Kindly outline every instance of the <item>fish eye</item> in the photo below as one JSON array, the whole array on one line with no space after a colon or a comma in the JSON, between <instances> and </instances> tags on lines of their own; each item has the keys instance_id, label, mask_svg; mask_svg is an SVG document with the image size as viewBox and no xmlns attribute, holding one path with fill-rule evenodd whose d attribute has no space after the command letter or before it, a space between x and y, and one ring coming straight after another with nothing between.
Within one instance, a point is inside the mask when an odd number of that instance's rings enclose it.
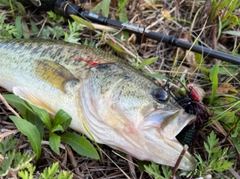
<instances>
[{"instance_id":1,"label":"fish eye","mask_svg":"<svg viewBox=\"0 0 240 179\"><path fill-rule=\"evenodd\" d=\"M168 101L169 97L168 93L164 89L158 88L156 89L152 92L153 99L154 98L158 103L159 101L159 103Z\"/></svg>"}]
</instances>

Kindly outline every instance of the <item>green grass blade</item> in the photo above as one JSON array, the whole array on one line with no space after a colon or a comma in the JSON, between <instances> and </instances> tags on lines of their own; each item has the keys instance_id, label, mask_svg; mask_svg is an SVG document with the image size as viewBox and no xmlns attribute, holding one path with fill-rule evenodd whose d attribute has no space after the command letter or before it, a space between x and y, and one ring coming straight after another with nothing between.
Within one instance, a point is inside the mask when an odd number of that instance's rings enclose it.
<instances>
[{"instance_id":1,"label":"green grass blade","mask_svg":"<svg viewBox=\"0 0 240 179\"><path fill-rule=\"evenodd\" d=\"M39 116L36 115L33 111L29 111L28 114L27 118L23 118L26 119L35 126L36 126L36 127L38 130L40 134L41 138L43 138L44 134L44 126L45 128L44 124L39 117Z\"/></svg>"},{"instance_id":2,"label":"green grass blade","mask_svg":"<svg viewBox=\"0 0 240 179\"><path fill-rule=\"evenodd\" d=\"M8 103L19 111L21 115L24 119L26 119L31 123L36 126L40 134L41 138L43 137L44 130L44 126L42 120L41 122L40 118L33 109L34 108L38 109L35 107L32 106L34 105L29 104L25 101L19 97L15 95L11 94L4 94L3 96Z\"/></svg>"},{"instance_id":3,"label":"green grass blade","mask_svg":"<svg viewBox=\"0 0 240 179\"><path fill-rule=\"evenodd\" d=\"M17 16L15 20L15 26L17 30L16 38L21 38L23 33L22 28L22 16Z\"/></svg>"},{"instance_id":4,"label":"green grass blade","mask_svg":"<svg viewBox=\"0 0 240 179\"><path fill-rule=\"evenodd\" d=\"M123 54L128 54L125 49L120 46L120 45L116 43L111 40L108 40L105 42L117 52Z\"/></svg>"},{"instance_id":5,"label":"green grass blade","mask_svg":"<svg viewBox=\"0 0 240 179\"><path fill-rule=\"evenodd\" d=\"M32 124L26 120L20 118L15 116L9 116L9 117L14 123L20 132L24 134L28 138L33 149L36 154L36 160L38 160L41 154L41 140L40 135L37 128Z\"/></svg>"},{"instance_id":6,"label":"green grass blade","mask_svg":"<svg viewBox=\"0 0 240 179\"><path fill-rule=\"evenodd\" d=\"M61 110L59 110L55 116L53 121L53 125L54 127L58 125L61 125L64 131L68 128L70 124L72 119L71 116L68 115L65 111Z\"/></svg>"},{"instance_id":7,"label":"green grass blade","mask_svg":"<svg viewBox=\"0 0 240 179\"><path fill-rule=\"evenodd\" d=\"M94 26L92 25L93 24L83 19L78 16L74 15L70 15L71 18L78 23L84 25L93 30L95 30Z\"/></svg>"},{"instance_id":8,"label":"green grass blade","mask_svg":"<svg viewBox=\"0 0 240 179\"><path fill-rule=\"evenodd\" d=\"M39 32L39 30L35 22L31 19L30 18L31 31L34 37L38 37L37 36Z\"/></svg>"},{"instance_id":9,"label":"green grass blade","mask_svg":"<svg viewBox=\"0 0 240 179\"><path fill-rule=\"evenodd\" d=\"M99 156L96 150L93 146L85 137L81 136L78 135L73 133L67 132L61 135L61 139L68 144L79 154L85 156L90 157L94 159L99 159Z\"/></svg>"},{"instance_id":10,"label":"green grass blade","mask_svg":"<svg viewBox=\"0 0 240 179\"><path fill-rule=\"evenodd\" d=\"M23 100L19 97L15 95L11 94L3 94L4 99L9 103L7 104L9 104L18 110L23 118L27 119L28 115L28 111L32 111L31 107Z\"/></svg>"},{"instance_id":11,"label":"green grass blade","mask_svg":"<svg viewBox=\"0 0 240 179\"><path fill-rule=\"evenodd\" d=\"M125 6L127 2L127 0L118 0L118 6L119 6L116 12L117 13L118 13L122 10L124 9L125 12ZM121 22L123 22L122 20Z\"/></svg>"},{"instance_id":12,"label":"green grass blade","mask_svg":"<svg viewBox=\"0 0 240 179\"><path fill-rule=\"evenodd\" d=\"M26 12L24 6L19 2L15 2L16 5L19 11L22 15L26 16Z\"/></svg>"},{"instance_id":13,"label":"green grass blade","mask_svg":"<svg viewBox=\"0 0 240 179\"><path fill-rule=\"evenodd\" d=\"M108 17L110 5L111 0L104 0L100 2L91 9L90 12L97 14L101 14L99 13L102 12L102 16L104 17Z\"/></svg>"},{"instance_id":14,"label":"green grass blade","mask_svg":"<svg viewBox=\"0 0 240 179\"><path fill-rule=\"evenodd\" d=\"M58 135L54 133L50 133L49 143L52 150L59 155L60 154L59 145L61 141L60 135L59 137Z\"/></svg>"},{"instance_id":15,"label":"green grass blade","mask_svg":"<svg viewBox=\"0 0 240 179\"><path fill-rule=\"evenodd\" d=\"M111 0L103 0L102 13L102 14L104 17L108 17L110 5Z\"/></svg>"},{"instance_id":16,"label":"green grass blade","mask_svg":"<svg viewBox=\"0 0 240 179\"><path fill-rule=\"evenodd\" d=\"M217 92L218 84L218 80L219 66L219 62L217 62L212 68L210 71L210 72L209 76L212 83L212 93L210 98L210 102L208 103L212 104L216 93Z\"/></svg>"},{"instance_id":17,"label":"green grass blade","mask_svg":"<svg viewBox=\"0 0 240 179\"><path fill-rule=\"evenodd\" d=\"M32 105L31 106L33 111L42 121L47 127L50 132L52 128L51 120L49 114L46 110L42 109L39 108Z\"/></svg>"},{"instance_id":18,"label":"green grass blade","mask_svg":"<svg viewBox=\"0 0 240 179\"><path fill-rule=\"evenodd\" d=\"M226 34L240 37L240 31L235 31L230 30L222 32L224 34Z\"/></svg>"},{"instance_id":19,"label":"green grass blade","mask_svg":"<svg viewBox=\"0 0 240 179\"><path fill-rule=\"evenodd\" d=\"M23 20L22 23L22 30L24 39L29 39L30 37L30 31L26 22Z\"/></svg>"},{"instance_id":20,"label":"green grass blade","mask_svg":"<svg viewBox=\"0 0 240 179\"><path fill-rule=\"evenodd\" d=\"M51 132L55 132L59 131L64 132L63 127L62 126L58 124L58 125L52 127Z\"/></svg>"},{"instance_id":21,"label":"green grass blade","mask_svg":"<svg viewBox=\"0 0 240 179\"><path fill-rule=\"evenodd\" d=\"M154 58L150 58L145 60L136 67L137 69L141 69L143 67L147 65L149 65L155 62L158 58L159 57L152 57Z\"/></svg>"},{"instance_id":22,"label":"green grass blade","mask_svg":"<svg viewBox=\"0 0 240 179\"><path fill-rule=\"evenodd\" d=\"M118 14L120 22L128 22L127 11L125 7L125 6L127 2L127 0L119 0L118 3L118 7L119 7L116 12ZM130 34L126 31L122 31L122 32L124 36L126 41L128 41L129 35Z\"/></svg>"}]
</instances>

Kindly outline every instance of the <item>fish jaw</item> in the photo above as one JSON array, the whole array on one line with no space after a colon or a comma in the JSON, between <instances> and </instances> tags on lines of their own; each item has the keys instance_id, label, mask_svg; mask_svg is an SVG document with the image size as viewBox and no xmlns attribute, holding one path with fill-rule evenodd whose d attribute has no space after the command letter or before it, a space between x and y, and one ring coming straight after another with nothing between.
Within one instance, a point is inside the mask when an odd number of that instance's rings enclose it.
<instances>
[{"instance_id":1,"label":"fish jaw","mask_svg":"<svg viewBox=\"0 0 240 179\"><path fill-rule=\"evenodd\" d=\"M168 111L166 115L166 111L159 110L154 112L150 115L146 117L142 126L142 130L144 134L145 140L149 142L149 146L148 148L151 153L149 153L150 157L148 160L167 165L174 166L183 149L183 147L175 137L182 131L182 129L192 121L196 119L195 115L190 115L184 112L184 108L180 110L176 110ZM195 165L195 161L189 152L186 152L181 161L179 168L188 171L193 170ZM162 155L165 157L161 158L158 154ZM156 156L160 157L160 160ZM155 155L154 153L159 153Z\"/></svg>"}]
</instances>

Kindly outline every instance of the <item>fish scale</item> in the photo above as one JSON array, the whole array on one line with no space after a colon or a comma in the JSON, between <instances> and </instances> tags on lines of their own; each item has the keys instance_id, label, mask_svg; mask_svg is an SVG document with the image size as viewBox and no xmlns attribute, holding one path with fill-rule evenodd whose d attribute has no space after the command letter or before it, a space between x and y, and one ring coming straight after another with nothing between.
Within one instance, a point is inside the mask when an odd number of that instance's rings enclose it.
<instances>
[{"instance_id":1,"label":"fish scale","mask_svg":"<svg viewBox=\"0 0 240 179\"><path fill-rule=\"evenodd\" d=\"M147 160L170 166L174 166L183 148L176 138L177 134L192 121L195 120L195 116L185 112L176 102L161 86L157 86L154 82L145 76L139 71L125 63L119 58L101 50L80 45L59 41L40 39L32 39L28 40L16 39L0 39L0 85L10 91L31 103L46 110L50 113L54 115L58 110L63 109L72 117L71 128L86 135L91 139L99 143L105 144L115 149L120 150L140 160ZM178 168L185 170L192 170L195 165L195 161L189 152L186 152Z\"/></svg>"}]
</instances>

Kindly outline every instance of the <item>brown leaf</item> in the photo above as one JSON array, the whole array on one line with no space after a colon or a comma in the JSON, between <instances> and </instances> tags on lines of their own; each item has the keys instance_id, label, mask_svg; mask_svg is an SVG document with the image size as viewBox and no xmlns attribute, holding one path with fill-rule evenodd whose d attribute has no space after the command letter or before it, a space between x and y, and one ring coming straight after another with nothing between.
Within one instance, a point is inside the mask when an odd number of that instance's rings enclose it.
<instances>
[{"instance_id":1,"label":"brown leaf","mask_svg":"<svg viewBox=\"0 0 240 179\"><path fill-rule=\"evenodd\" d=\"M230 84L222 84L217 90L217 94L226 94L230 92L228 91L232 91L236 93L238 92L236 90L237 86L234 86Z\"/></svg>"},{"instance_id":2,"label":"brown leaf","mask_svg":"<svg viewBox=\"0 0 240 179\"><path fill-rule=\"evenodd\" d=\"M163 9L161 12L162 15L169 20L173 21L171 20L173 20L170 13L167 9Z\"/></svg>"}]
</instances>

